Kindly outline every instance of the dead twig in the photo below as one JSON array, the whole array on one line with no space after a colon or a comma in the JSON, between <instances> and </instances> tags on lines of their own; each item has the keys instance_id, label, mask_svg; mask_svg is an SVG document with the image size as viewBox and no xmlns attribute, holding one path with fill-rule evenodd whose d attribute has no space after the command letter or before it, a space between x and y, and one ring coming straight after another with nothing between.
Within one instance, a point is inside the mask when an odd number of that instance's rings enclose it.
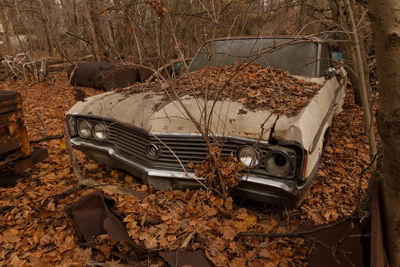
<instances>
[{"instance_id":1,"label":"dead twig","mask_svg":"<svg viewBox=\"0 0 400 267\"><path fill-rule=\"evenodd\" d=\"M302 238L307 235L311 234L327 229L331 228L347 221L353 218L350 216L346 216L348 217L343 217L340 219L331 223L315 227L309 230L300 231L294 232L274 233L263 233L243 232L239 233L238 236L255 237L297 237Z\"/></svg>"},{"instance_id":2,"label":"dead twig","mask_svg":"<svg viewBox=\"0 0 400 267\"><path fill-rule=\"evenodd\" d=\"M65 134L64 133L62 134L56 135L52 135L46 136L40 139L35 140L31 140L30 143L39 143L51 140L60 139L64 138Z\"/></svg>"},{"instance_id":3,"label":"dead twig","mask_svg":"<svg viewBox=\"0 0 400 267\"><path fill-rule=\"evenodd\" d=\"M70 158L71 163L74 173L78 180L78 185L80 185L85 178L83 177L82 172L79 165L77 158L73 150L70 142L70 138L68 130L66 125L64 126L65 136L65 140L66 148Z\"/></svg>"},{"instance_id":4,"label":"dead twig","mask_svg":"<svg viewBox=\"0 0 400 267\"><path fill-rule=\"evenodd\" d=\"M50 140L59 139L63 138L64 136L64 132L63 134L53 135L48 136L47 133L47 127L43 119L39 113L35 111L35 114L39 119L42 125L43 129L42 138L40 139L35 140L31 140L30 143L39 143Z\"/></svg>"},{"instance_id":5,"label":"dead twig","mask_svg":"<svg viewBox=\"0 0 400 267\"><path fill-rule=\"evenodd\" d=\"M141 200L143 199L148 195L145 193L133 190L128 188L115 185L112 185L99 182L93 181L89 179L83 179L80 183L81 186L86 186L92 188L99 188L106 192L107 191L111 191L111 192L130 196L139 198Z\"/></svg>"},{"instance_id":6,"label":"dead twig","mask_svg":"<svg viewBox=\"0 0 400 267\"><path fill-rule=\"evenodd\" d=\"M85 42L89 44L91 44L91 43L90 41L78 36L73 34L69 32L65 32L65 34L69 35L74 38L78 39Z\"/></svg>"}]
</instances>

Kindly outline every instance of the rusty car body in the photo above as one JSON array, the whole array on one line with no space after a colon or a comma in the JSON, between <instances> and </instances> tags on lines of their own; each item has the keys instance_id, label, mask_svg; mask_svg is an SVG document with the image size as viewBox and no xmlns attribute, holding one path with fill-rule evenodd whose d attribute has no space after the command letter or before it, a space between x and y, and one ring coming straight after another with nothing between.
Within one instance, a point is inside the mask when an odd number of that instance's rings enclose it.
<instances>
[{"instance_id":1,"label":"rusty car body","mask_svg":"<svg viewBox=\"0 0 400 267\"><path fill-rule=\"evenodd\" d=\"M67 76L73 86L84 86L107 91L117 88L123 88L138 82L143 82L150 78L156 70L163 66L162 61L155 59L146 59L142 65L131 59L126 59L114 62L95 62L91 61L78 63L70 66L67 73ZM163 70L159 75L168 76L179 73L182 62L178 62L168 69Z\"/></svg>"},{"instance_id":2,"label":"rusty car body","mask_svg":"<svg viewBox=\"0 0 400 267\"><path fill-rule=\"evenodd\" d=\"M28 133L23 121L22 104L22 99L20 93L13 91L6 91L0 90L0 176L6 176L1 173L9 173L16 174L20 172L41 160L47 157L47 150L39 147L32 149L28 137Z\"/></svg>"},{"instance_id":3,"label":"rusty car body","mask_svg":"<svg viewBox=\"0 0 400 267\"><path fill-rule=\"evenodd\" d=\"M257 201L286 206L295 206L301 203L316 174L321 156L325 134L330 126L334 115L341 111L345 93L346 75L345 70L333 68L329 46L324 40L315 38L269 37L244 37L212 40L203 45L197 53L189 67L189 73L208 65L217 66L231 64L237 61L256 61L264 67L272 66L289 72L296 78L313 82L321 85L321 89L295 117L279 116L268 110L250 111L241 103L226 100L216 102L212 119L212 132L217 136L225 138L222 154L228 156L232 153L248 167L234 193ZM78 103L69 110L66 117L73 146L99 162L131 172L148 184L158 189L189 188L198 186L193 173L183 171L177 157L183 164L200 163L206 158L205 142L194 124L182 110L176 100L164 101L162 96L156 94L149 96L150 92L143 92L127 96L120 90L94 96ZM196 120L201 117L203 111L198 105L195 98L186 94L182 98L182 102ZM204 104L210 107L214 102L211 100ZM262 124L264 131L259 131ZM250 166L255 160L257 164Z\"/></svg>"}]
</instances>

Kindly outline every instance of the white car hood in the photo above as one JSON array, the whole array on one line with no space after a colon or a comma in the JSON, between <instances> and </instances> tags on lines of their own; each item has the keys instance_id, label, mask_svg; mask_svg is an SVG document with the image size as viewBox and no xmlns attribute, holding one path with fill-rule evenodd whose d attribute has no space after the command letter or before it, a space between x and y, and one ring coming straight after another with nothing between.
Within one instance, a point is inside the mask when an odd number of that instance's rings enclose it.
<instances>
[{"instance_id":1,"label":"white car hood","mask_svg":"<svg viewBox=\"0 0 400 267\"><path fill-rule=\"evenodd\" d=\"M73 114L97 116L107 118L111 118L119 122L129 124L142 129L149 133L198 133L198 130L178 101L167 101L163 100L164 96L151 92L134 94L127 96L121 90L102 94L87 98L84 102L79 102L70 109L67 114ZM226 101L217 101L213 110L210 130L212 134L228 136L234 136L267 140L269 139L270 131L276 120L277 116L266 110L258 111L250 111L241 104L236 102ZM204 100L195 98L191 96L183 96L182 102L195 120L202 125L204 125ZM214 101L208 101L207 106L207 113L209 114Z\"/></svg>"},{"instance_id":2,"label":"white car hood","mask_svg":"<svg viewBox=\"0 0 400 267\"><path fill-rule=\"evenodd\" d=\"M225 100L216 102L212 114L211 133L216 135L231 136L258 139L268 142L273 126L275 130L273 137L279 140L290 140L295 141L303 145L306 150L312 142L312 134L319 126L325 110L320 110L321 101L326 99L325 95L333 93L325 84L322 88L306 107L294 117L283 116L279 117L268 110L250 111L240 103ZM151 134L164 133L198 133L198 130L178 101L164 101L164 96L153 92L146 92L131 94L125 93L129 88L109 92L87 98L84 102L79 102L70 109L67 114L98 116L115 120L122 123L126 123L142 129ZM184 95L182 102L195 120L204 126L204 100ZM320 84L324 83L324 78L308 78L296 76L295 77ZM207 113L209 114L214 101L207 101Z\"/></svg>"}]
</instances>

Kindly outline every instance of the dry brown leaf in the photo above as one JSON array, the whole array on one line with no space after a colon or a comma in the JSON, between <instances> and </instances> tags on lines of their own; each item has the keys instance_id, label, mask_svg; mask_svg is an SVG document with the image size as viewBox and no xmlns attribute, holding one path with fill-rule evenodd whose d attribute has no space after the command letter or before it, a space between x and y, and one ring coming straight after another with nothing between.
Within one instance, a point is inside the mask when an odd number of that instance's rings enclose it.
<instances>
[{"instance_id":1,"label":"dry brown leaf","mask_svg":"<svg viewBox=\"0 0 400 267\"><path fill-rule=\"evenodd\" d=\"M152 237L150 236L144 240L144 244L147 250L148 249L155 249L157 246L157 241L155 237Z\"/></svg>"},{"instance_id":2,"label":"dry brown leaf","mask_svg":"<svg viewBox=\"0 0 400 267\"><path fill-rule=\"evenodd\" d=\"M222 230L222 238L226 240L233 240L236 236L238 232L233 228L229 226L225 226Z\"/></svg>"},{"instance_id":3,"label":"dry brown leaf","mask_svg":"<svg viewBox=\"0 0 400 267\"><path fill-rule=\"evenodd\" d=\"M19 242L21 238L17 235L19 235L19 231L15 229L9 229L5 231L0 235L0 243L15 243Z\"/></svg>"}]
</instances>

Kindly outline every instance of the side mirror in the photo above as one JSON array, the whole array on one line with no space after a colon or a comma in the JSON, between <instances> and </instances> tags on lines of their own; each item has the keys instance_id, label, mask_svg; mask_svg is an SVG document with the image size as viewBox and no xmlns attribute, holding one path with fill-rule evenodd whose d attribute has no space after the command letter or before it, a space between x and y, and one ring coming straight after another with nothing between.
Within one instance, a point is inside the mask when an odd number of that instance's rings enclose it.
<instances>
[{"instance_id":1,"label":"side mirror","mask_svg":"<svg viewBox=\"0 0 400 267\"><path fill-rule=\"evenodd\" d=\"M332 55L332 60L334 61L338 61L343 59L343 54L340 52L333 52Z\"/></svg>"},{"instance_id":2,"label":"side mirror","mask_svg":"<svg viewBox=\"0 0 400 267\"><path fill-rule=\"evenodd\" d=\"M328 68L324 74L325 81L326 80L328 80L336 76L336 69L332 67L331 67L329 68Z\"/></svg>"}]
</instances>

